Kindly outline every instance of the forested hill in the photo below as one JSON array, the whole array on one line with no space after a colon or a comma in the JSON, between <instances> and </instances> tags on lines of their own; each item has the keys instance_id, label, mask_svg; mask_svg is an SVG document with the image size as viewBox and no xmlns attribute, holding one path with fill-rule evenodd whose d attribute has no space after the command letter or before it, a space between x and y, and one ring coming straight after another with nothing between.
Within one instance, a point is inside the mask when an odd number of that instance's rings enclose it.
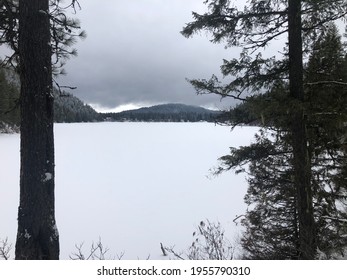
<instances>
[{"instance_id":1,"label":"forested hill","mask_svg":"<svg viewBox=\"0 0 347 280\"><path fill-rule=\"evenodd\" d=\"M19 97L19 80L14 72L6 69L0 68L0 132L11 132L18 131L19 119L19 101L18 103Z\"/></svg>"},{"instance_id":2,"label":"forested hill","mask_svg":"<svg viewBox=\"0 0 347 280\"><path fill-rule=\"evenodd\" d=\"M54 97L55 95L54 104L54 121L58 123L86 122L93 122L101 120L99 114L90 106L71 94L66 92L59 92L56 90L54 90Z\"/></svg>"},{"instance_id":3,"label":"forested hill","mask_svg":"<svg viewBox=\"0 0 347 280\"><path fill-rule=\"evenodd\" d=\"M103 121L121 121L144 122L199 122L201 121L214 122L219 113L218 111L209 110L201 107L173 103L175 104L169 104L157 105L149 107L145 107L138 109L133 110L129 110L117 113L105 113L101 114Z\"/></svg>"},{"instance_id":4,"label":"forested hill","mask_svg":"<svg viewBox=\"0 0 347 280\"><path fill-rule=\"evenodd\" d=\"M84 122L107 121L158 122L198 122L202 121L209 122L214 122L221 112L206 109L201 107L181 104L170 104L158 105L150 107L145 107L135 110L130 110L117 113L98 113L93 108L70 93L54 89L54 122ZM20 115L19 114L19 79L15 73L6 69L0 68L0 132L5 132L18 131Z\"/></svg>"},{"instance_id":5,"label":"forested hill","mask_svg":"<svg viewBox=\"0 0 347 280\"><path fill-rule=\"evenodd\" d=\"M20 114L19 113L19 104L20 84L18 75L13 71L4 68L0 68L0 132L12 132L19 131ZM66 92L59 92L56 88L54 91L54 122L87 122L98 121L100 120L99 115L95 110L71 94Z\"/></svg>"}]
</instances>

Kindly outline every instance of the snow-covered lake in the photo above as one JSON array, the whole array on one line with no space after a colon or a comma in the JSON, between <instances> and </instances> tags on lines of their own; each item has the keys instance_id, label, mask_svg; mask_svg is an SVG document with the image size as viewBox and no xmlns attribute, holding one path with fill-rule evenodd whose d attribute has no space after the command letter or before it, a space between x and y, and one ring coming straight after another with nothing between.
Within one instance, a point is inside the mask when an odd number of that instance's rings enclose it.
<instances>
[{"instance_id":1,"label":"snow-covered lake","mask_svg":"<svg viewBox=\"0 0 347 280\"><path fill-rule=\"evenodd\" d=\"M175 245L177 251L186 249L192 243L192 233L201 220L219 221L232 241L240 229L232 223L235 216L243 213L246 207L242 200L246 190L245 176L229 172L217 177L210 176L210 169L216 166L218 157L227 154L230 146L248 145L257 129L249 127L238 127L231 132L230 127L216 126L210 123L88 123L86 124L55 124L56 174L56 209L57 223L60 235L61 259L68 259L70 254L75 251L75 245L84 242L86 249L100 237L103 244L109 248L111 256L125 252L124 259L145 259L150 255L150 259L161 259L160 241L167 246ZM8 237L11 242L15 242L19 193L19 134L14 135L0 135L0 238Z\"/></svg>"}]
</instances>

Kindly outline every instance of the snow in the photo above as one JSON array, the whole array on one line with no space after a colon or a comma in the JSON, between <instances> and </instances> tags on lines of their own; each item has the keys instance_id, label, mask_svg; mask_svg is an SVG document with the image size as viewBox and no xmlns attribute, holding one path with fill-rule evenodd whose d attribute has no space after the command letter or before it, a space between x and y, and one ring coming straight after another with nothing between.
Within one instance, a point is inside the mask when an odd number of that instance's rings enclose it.
<instances>
[{"instance_id":1,"label":"snow","mask_svg":"<svg viewBox=\"0 0 347 280\"><path fill-rule=\"evenodd\" d=\"M109 248L111 256L124 252L124 259L161 259L160 242L167 246L175 246L178 251L186 249L191 244L192 235L200 221L208 219L212 222L219 221L224 228L229 239L233 242L240 230L233 222L234 217L244 213L246 206L242 201L246 190L246 182L244 176L229 172L217 177L211 176L209 170L217 165L218 157L227 154L230 146L248 145L257 129L248 127L238 128L231 132L229 127L216 126L210 123L87 123L85 124L55 124L56 186L56 219L60 235L61 259L67 259L75 250L75 245L84 242L85 250L100 237L104 246ZM14 244L17 227L17 213L19 197L19 134L6 135L2 134L0 138L0 196L2 200L0 206L0 219L2 223L0 230L0 238L8 237ZM51 174L46 173L45 178L49 179Z\"/></svg>"},{"instance_id":2,"label":"snow","mask_svg":"<svg viewBox=\"0 0 347 280\"><path fill-rule=\"evenodd\" d=\"M27 229L25 229L25 233L24 236L26 239L30 239L31 237L32 236L28 233Z\"/></svg>"},{"instance_id":3,"label":"snow","mask_svg":"<svg viewBox=\"0 0 347 280\"><path fill-rule=\"evenodd\" d=\"M53 176L52 173L47 173L49 172L45 173L45 179L44 177L43 182L48 182L46 181L52 180Z\"/></svg>"},{"instance_id":4,"label":"snow","mask_svg":"<svg viewBox=\"0 0 347 280\"><path fill-rule=\"evenodd\" d=\"M44 15L48 15L48 12L43 10L39 10L39 13Z\"/></svg>"}]
</instances>

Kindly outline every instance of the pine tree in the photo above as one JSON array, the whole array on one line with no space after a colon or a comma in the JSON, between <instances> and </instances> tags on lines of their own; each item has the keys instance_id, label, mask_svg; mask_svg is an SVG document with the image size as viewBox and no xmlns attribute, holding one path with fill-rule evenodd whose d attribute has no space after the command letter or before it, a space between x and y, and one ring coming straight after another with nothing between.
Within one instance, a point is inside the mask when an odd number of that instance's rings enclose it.
<instances>
[{"instance_id":1,"label":"pine tree","mask_svg":"<svg viewBox=\"0 0 347 280\"><path fill-rule=\"evenodd\" d=\"M54 147L53 124L53 72L58 72L68 57L76 52L70 49L76 38L85 34L76 32L79 28L78 22L66 16L59 0L50 1L46 0L34 0L30 1L20 0L2 0L0 4L0 43L5 44L13 50L13 54L5 59L5 63L9 66L13 66L19 73L21 86L20 97L21 112L20 116L21 142L20 203L18 211L18 226L16 246L16 259L59 259L59 237L55 220ZM72 0L69 6L73 8L78 4L78 0ZM52 67L52 54L55 58Z\"/></svg>"},{"instance_id":2,"label":"pine tree","mask_svg":"<svg viewBox=\"0 0 347 280\"><path fill-rule=\"evenodd\" d=\"M346 166L347 160L345 146L347 111L344 105L347 101L347 77L343 70L345 63L346 52L343 47L337 27L333 24L329 24L322 32L313 46L311 55L307 63L305 79L307 90L307 103L306 107L309 138L309 147L314 175L312 179L313 190L315 194L315 209L320 250L330 256L334 248L341 251L346 247L346 239L342 233L347 212L340 208L347 196Z\"/></svg>"},{"instance_id":3,"label":"pine tree","mask_svg":"<svg viewBox=\"0 0 347 280\"><path fill-rule=\"evenodd\" d=\"M245 201L250 207L243 221L246 231L243 237L242 242L247 258L256 259L299 259L298 213L296 209L297 194L295 192L293 177L293 159L290 142L287 131L287 113L281 109L280 103L289 104L285 100L285 88L276 87L270 93L260 96L250 98L235 110L244 114L230 114L234 123L239 123L242 116L247 120L251 116L268 129L256 138L256 143L250 146L232 150L232 154L222 158L226 168L242 166L249 162L249 186ZM313 45L312 51L306 69L306 91L305 110L307 117L307 124L310 162L312 175L311 180L313 196L313 205L317 247L320 252L324 253L326 258L332 258L337 254L342 255L347 246L346 231L346 211L343 207L347 195L345 143L344 142L347 111L344 107L346 95L346 84L347 80L342 70L345 64L345 52L342 47L341 40L334 25L328 25Z\"/></svg>"},{"instance_id":4,"label":"pine tree","mask_svg":"<svg viewBox=\"0 0 347 280\"><path fill-rule=\"evenodd\" d=\"M259 93L270 89L281 81L289 81L287 94L290 100L290 106L285 109L289 112L288 116L287 127L290 136L293 158L293 175L297 198L297 204L299 231L299 259L314 259L316 250L316 234L314 223L310 160L307 142L307 122L304 110L305 98L303 68L303 60L306 50L305 46L309 46L311 41L326 23L347 16L347 1L335 1L333 6L330 1L318 1L284 0L272 1L268 0L260 1L249 1L247 5L242 12L228 0L207 0L209 11L202 15L193 12L195 21L186 25L182 33L188 37L201 30L206 30L212 32L212 41L216 43L224 41L230 46L238 46L243 48L239 59L225 60L221 68L223 76L233 76L232 81L223 86L215 75L209 80L191 80L198 94L216 94L241 100L245 100L244 93ZM284 34L288 35L287 46L284 57L279 60L275 56L265 59L261 53L255 54L255 51L267 46L275 39L279 38Z\"/></svg>"},{"instance_id":5,"label":"pine tree","mask_svg":"<svg viewBox=\"0 0 347 280\"><path fill-rule=\"evenodd\" d=\"M299 242L299 230L297 204L297 197L294 186L293 177L294 173L291 162L293 161L291 149L286 140L286 133L276 133L276 137L272 140L269 140L268 132L263 131L257 138L257 142L254 146L252 150L263 149L270 151L256 160L252 159L249 166L249 175L248 182L249 186L245 198L245 202L251 206L242 222L246 230L241 240L243 249L245 250L245 257L252 259L298 259L300 255Z\"/></svg>"},{"instance_id":6,"label":"pine tree","mask_svg":"<svg viewBox=\"0 0 347 280\"><path fill-rule=\"evenodd\" d=\"M59 259L59 235L57 230L55 218L54 177L54 146L53 123L53 110L52 77L50 24L48 14L49 8L47 0L35 0L33 1L19 1L19 36L18 45L19 49L21 88L21 166L20 189L20 204L18 214L18 226L16 246L16 259Z\"/></svg>"}]
</instances>

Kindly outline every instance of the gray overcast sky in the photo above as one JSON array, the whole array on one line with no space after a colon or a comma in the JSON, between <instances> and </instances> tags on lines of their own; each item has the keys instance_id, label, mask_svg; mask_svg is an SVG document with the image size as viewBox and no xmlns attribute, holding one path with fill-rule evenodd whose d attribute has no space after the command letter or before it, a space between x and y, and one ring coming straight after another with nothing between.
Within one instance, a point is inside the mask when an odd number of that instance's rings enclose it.
<instances>
[{"instance_id":1,"label":"gray overcast sky","mask_svg":"<svg viewBox=\"0 0 347 280\"><path fill-rule=\"evenodd\" d=\"M227 107L230 102L222 100L216 96L197 96L192 86L187 82L185 78L210 78L212 74L219 74L223 58L239 57L237 51L232 49L225 50L223 45L212 44L204 33L188 39L179 34L185 24L192 21L192 11L201 12L207 9L202 0L79 0L82 10L77 13L76 17L80 19L82 28L87 32L86 40L78 42L75 46L78 51L78 56L69 60L66 66L67 76L58 79L62 85L78 86L72 93L84 101L99 109L110 110L123 105L133 104L139 106L175 102L221 108Z\"/></svg>"}]
</instances>

